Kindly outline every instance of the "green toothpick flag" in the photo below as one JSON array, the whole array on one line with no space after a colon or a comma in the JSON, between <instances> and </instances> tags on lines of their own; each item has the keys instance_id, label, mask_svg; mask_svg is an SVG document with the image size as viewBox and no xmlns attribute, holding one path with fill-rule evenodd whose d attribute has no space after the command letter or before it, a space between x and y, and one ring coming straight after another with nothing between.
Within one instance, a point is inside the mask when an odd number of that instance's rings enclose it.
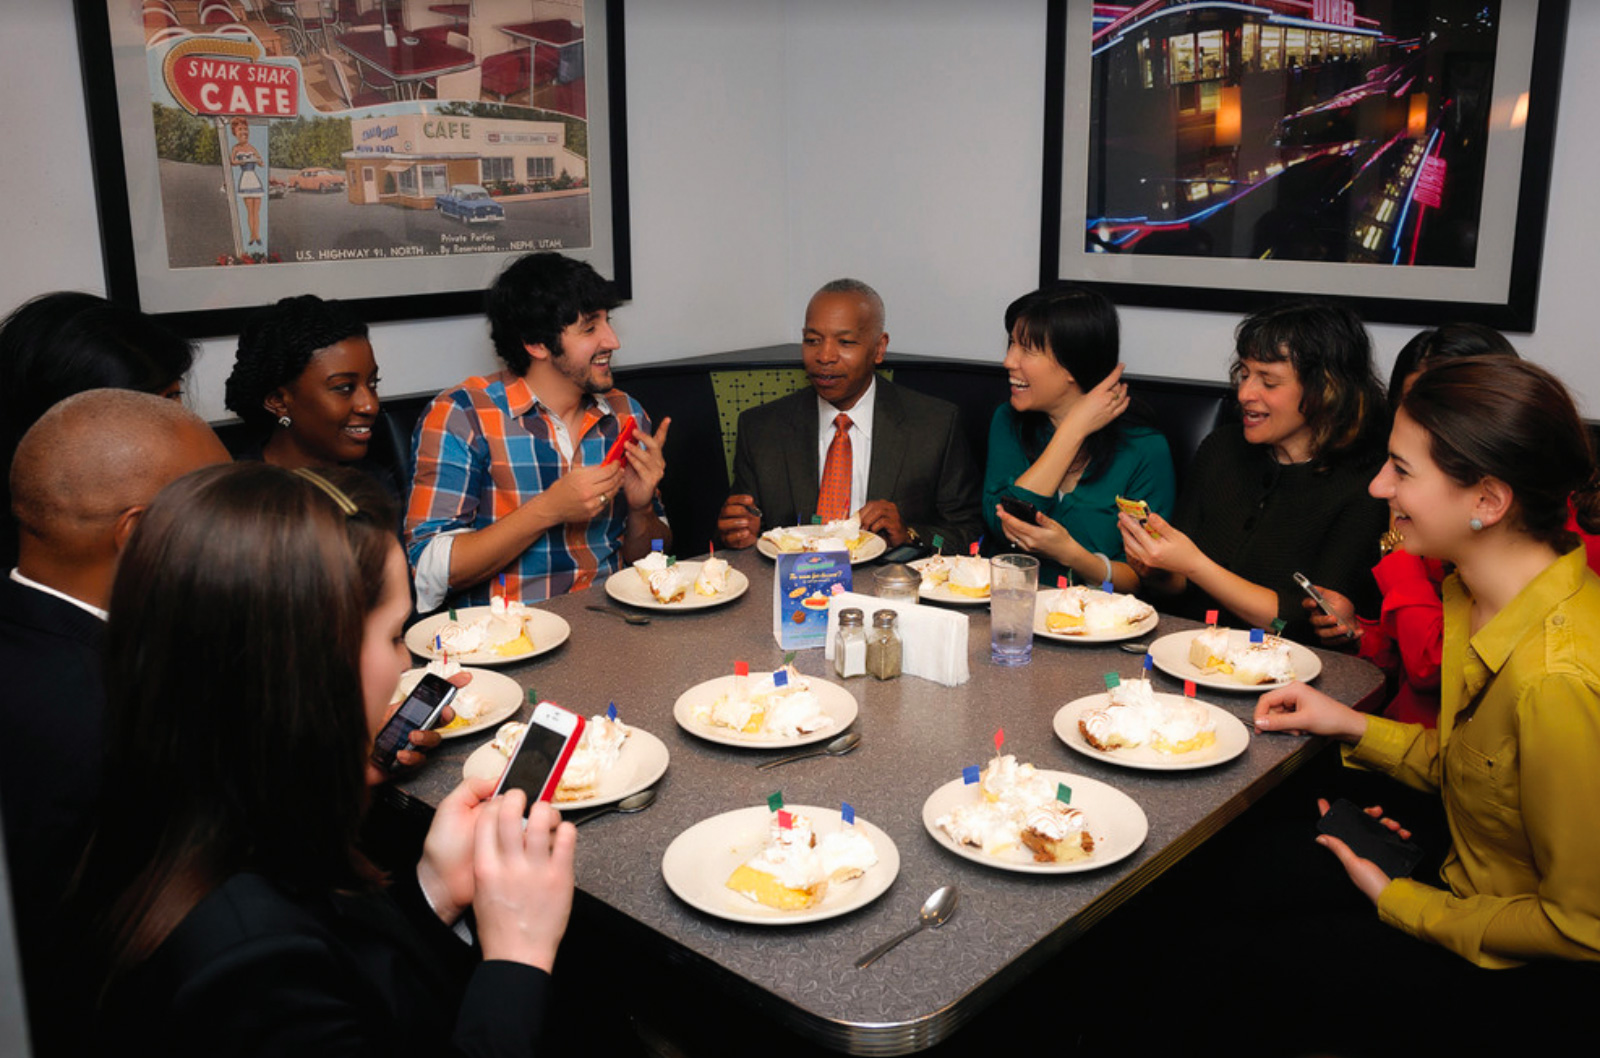
<instances>
[{"instance_id":1,"label":"green toothpick flag","mask_svg":"<svg viewBox=\"0 0 1600 1058\"><path fill-rule=\"evenodd\" d=\"M784 806L784 801L781 791L776 791L768 796L767 803L770 811L775 812L781 810Z\"/></svg>"}]
</instances>

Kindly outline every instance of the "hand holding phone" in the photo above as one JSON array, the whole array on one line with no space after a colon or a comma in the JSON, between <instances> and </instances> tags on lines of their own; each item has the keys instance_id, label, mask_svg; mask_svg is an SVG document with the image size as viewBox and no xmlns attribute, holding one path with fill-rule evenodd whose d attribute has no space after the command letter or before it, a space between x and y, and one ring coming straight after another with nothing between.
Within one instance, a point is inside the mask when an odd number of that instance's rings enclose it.
<instances>
[{"instance_id":1,"label":"hand holding phone","mask_svg":"<svg viewBox=\"0 0 1600 1058\"><path fill-rule=\"evenodd\" d=\"M1032 503L1010 496L1002 496L999 501L1000 505L1005 512L1015 518L1031 526L1037 525L1038 510Z\"/></svg>"},{"instance_id":2,"label":"hand holding phone","mask_svg":"<svg viewBox=\"0 0 1600 1058\"><path fill-rule=\"evenodd\" d=\"M1351 626L1346 619L1333 609L1322 594L1303 574L1296 571L1293 575L1294 580L1323 613L1334 620L1347 637L1354 638L1359 635L1359 630Z\"/></svg>"},{"instance_id":3,"label":"hand holding phone","mask_svg":"<svg viewBox=\"0 0 1600 1058\"><path fill-rule=\"evenodd\" d=\"M1421 860L1424 851L1416 842L1403 838L1349 800L1341 798L1333 804L1318 822L1318 831L1340 839L1359 857L1371 861L1391 879L1409 876Z\"/></svg>"},{"instance_id":4,"label":"hand holding phone","mask_svg":"<svg viewBox=\"0 0 1600 1058\"><path fill-rule=\"evenodd\" d=\"M511 789L521 789L526 793L529 805L552 799L572 753L577 745L585 725L584 718L549 701L541 701L535 708L526 728L509 761L496 791L497 795Z\"/></svg>"},{"instance_id":5,"label":"hand holding phone","mask_svg":"<svg viewBox=\"0 0 1600 1058\"><path fill-rule=\"evenodd\" d=\"M375 739L371 759L383 771L392 771L397 767L396 758L398 753L409 746L411 731L431 729L445 706L449 705L459 689L446 680L432 673L426 673L380 731Z\"/></svg>"}]
</instances>

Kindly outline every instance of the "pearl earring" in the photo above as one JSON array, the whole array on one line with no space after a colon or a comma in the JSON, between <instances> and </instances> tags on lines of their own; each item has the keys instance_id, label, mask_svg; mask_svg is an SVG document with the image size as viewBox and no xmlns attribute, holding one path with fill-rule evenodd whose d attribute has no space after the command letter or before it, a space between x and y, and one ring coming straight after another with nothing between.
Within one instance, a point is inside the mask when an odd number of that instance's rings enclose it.
<instances>
[{"instance_id":1,"label":"pearl earring","mask_svg":"<svg viewBox=\"0 0 1600 1058\"><path fill-rule=\"evenodd\" d=\"M1472 517L1469 521L1469 526L1472 531L1477 532L1484 529L1484 524L1482 520L1477 517Z\"/></svg>"},{"instance_id":2,"label":"pearl earring","mask_svg":"<svg viewBox=\"0 0 1600 1058\"><path fill-rule=\"evenodd\" d=\"M286 414L278 417L277 422L280 427L287 429L292 425L292 419ZM1477 527L1481 528L1481 524Z\"/></svg>"}]
</instances>

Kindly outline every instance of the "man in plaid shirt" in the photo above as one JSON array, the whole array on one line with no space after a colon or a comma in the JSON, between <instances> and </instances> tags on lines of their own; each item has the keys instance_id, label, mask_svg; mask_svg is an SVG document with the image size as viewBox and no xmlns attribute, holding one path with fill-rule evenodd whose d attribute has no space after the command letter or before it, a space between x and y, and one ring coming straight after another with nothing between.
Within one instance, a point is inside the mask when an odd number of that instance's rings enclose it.
<instances>
[{"instance_id":1,"label":"man in plaid shirt","mask_svg":"<svg viewBox=\"0 0 1600 1058\"><path fill-rule=\"evenodd\" d=\"M598 575L647 554L654 538L671 541L656 491L664 470L662 449L671 419L654 432L642 407L614 387L610 361L620 344L608 316L620 302L614 287L585 263L551 253L525 255L506 268L487 295L492 339L506 369L490 376L471 378L435 398L417 424L414 439L415 469L406 516L405 543L415 574L419 611L426 612L444 604L483 604L495 593L529 602L588 587ZM602 465L629 416L638 430L618 461Z\"/></svg>"}]
</instances>

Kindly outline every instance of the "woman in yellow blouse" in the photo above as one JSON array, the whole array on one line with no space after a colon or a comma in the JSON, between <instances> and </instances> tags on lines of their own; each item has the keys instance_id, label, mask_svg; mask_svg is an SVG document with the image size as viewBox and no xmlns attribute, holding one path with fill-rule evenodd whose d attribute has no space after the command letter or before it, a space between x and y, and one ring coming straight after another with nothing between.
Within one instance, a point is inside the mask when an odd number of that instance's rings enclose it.
<instances>
[{"instance_id":1,"label":"woman in yellow blouse","mask_svg":"<svg viewBox=\"0 0 1600 1058\"><path fill-rule=\"evenodd\" d=\"M1441 873L1446 889L1408 879L1392 879L1334 837L1320 836L1387 923L1485 967L1506 967L1541 959L1600 961L1600 831L1592 816L1600 800L1600 580L1586 568L1584 550L1564 528L1569 494L1585 531L1600 528L1600 499L1589 440L1568 392L1557 379L1531 363L1498 358L1469 358L1433 365L1420 376L1396 413L1387 462L1370 486L1372 494L1388 502L1407 551L1452 562L1456 571L1444 584L1445 635L1441 711L1437 731L1361 714L1302 684L1264 694L1254 712L1258 730L1328 735L1346 742L1346 764L1388 773L1405 784L1441 794L1452 842Z\"/></svg>"}]
</instances>

